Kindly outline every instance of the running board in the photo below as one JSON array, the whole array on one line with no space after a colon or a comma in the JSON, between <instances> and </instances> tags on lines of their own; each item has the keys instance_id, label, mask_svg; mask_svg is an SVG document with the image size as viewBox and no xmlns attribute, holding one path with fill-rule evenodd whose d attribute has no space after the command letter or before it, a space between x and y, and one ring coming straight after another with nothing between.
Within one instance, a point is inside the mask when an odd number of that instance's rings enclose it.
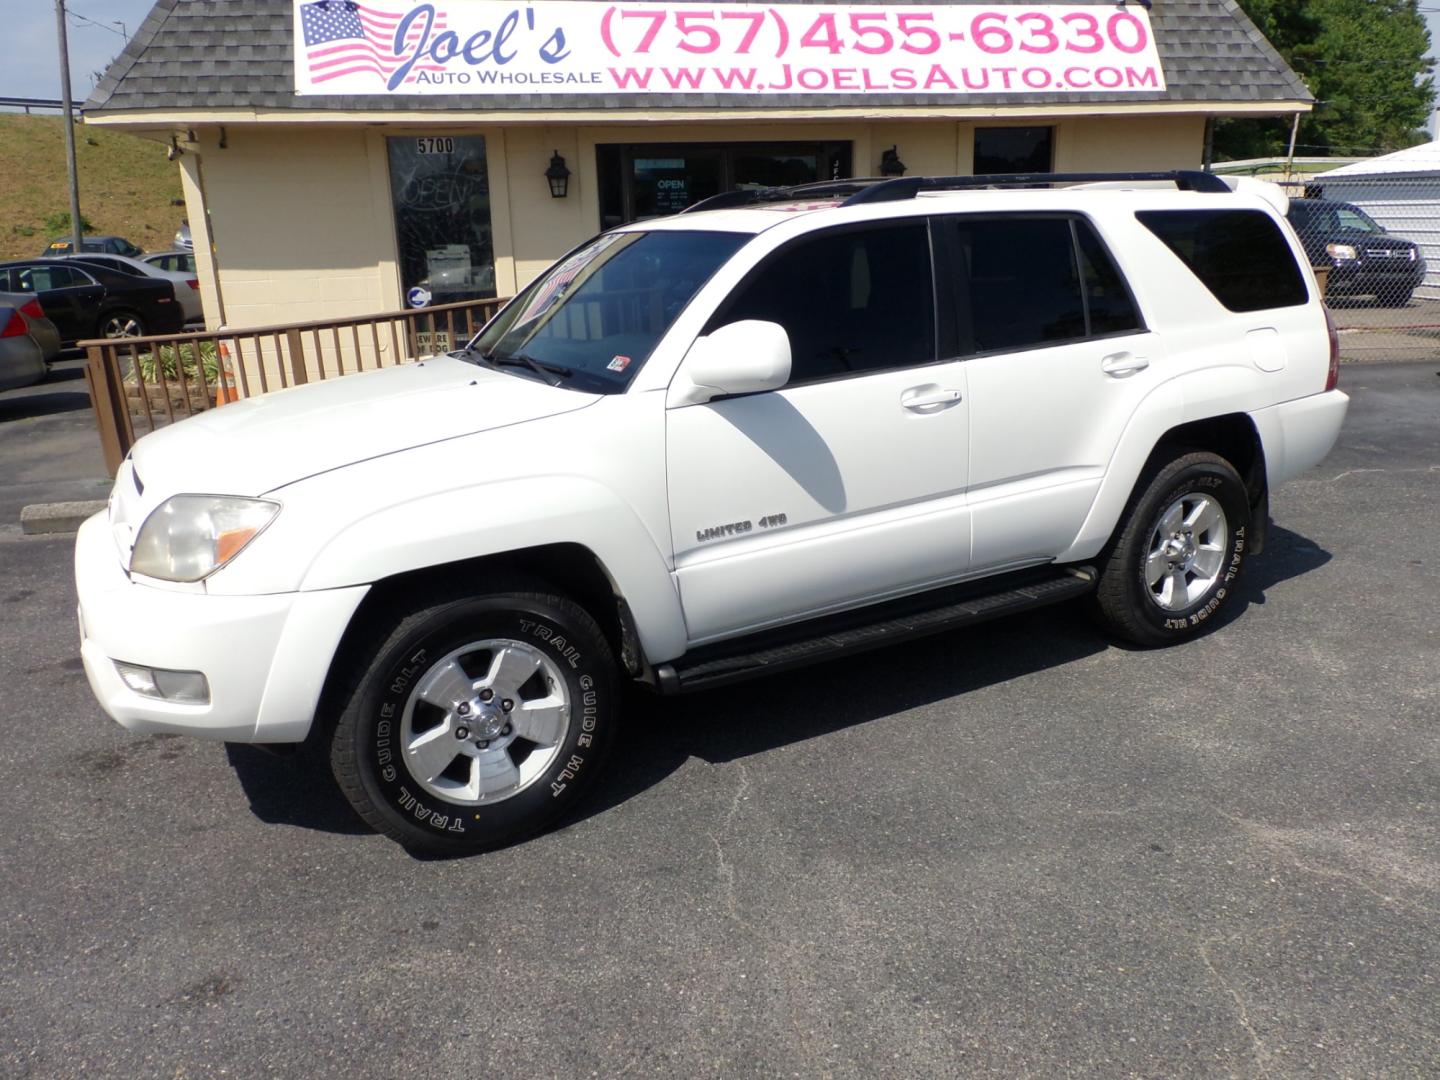
<instances>
[{"instance_id":1,"label":"running board","mask_svg":"<svg viewBox=\"0 0 1440 1080\"><path fill-rule=\"evenodd\" d=\"M844 615L811 621L777 631L699 649L678 660L655 668L655 685L662 694L671 695L721 686L876 648L1057 603L1092 591L1096 580L1096 569L1087 566L1026 572L992 581L950 588Z\"/></svg>"}]
</instances>

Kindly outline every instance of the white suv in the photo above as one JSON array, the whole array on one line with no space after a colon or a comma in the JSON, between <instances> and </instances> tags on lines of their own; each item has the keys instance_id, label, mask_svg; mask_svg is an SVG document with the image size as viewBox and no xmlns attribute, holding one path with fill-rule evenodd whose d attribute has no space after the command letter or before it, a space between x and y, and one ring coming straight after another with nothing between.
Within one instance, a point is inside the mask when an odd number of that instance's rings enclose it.
<instances>
[{"instance_id":1,"label":"white suv","mask_svg":"<svg viewBox=\"0 0 1440 1080\"><path fill-rule=\"evenodd\" d=\"M103 709L127 728L267 744L323 740L341 787L369 824L412 848L473 850L510 842L553 821L594 781L614 735L624 681L669 693L708 687L1072 597L1084 597L1114 634L1147 646L1183 641L1212 627L1247 559L1264 548L1269 490L1326 455L1345 417L1336 346L1310 270L1278 200L1234 193L1207 174L1146 175L1049 189L977 188L1000 180L906 178L725 195L685 214L611 230L567 255L510 302L464 351L243 401L145 437L121 467L108 510L81 528L76 556L85 670Z\"/></svg>"}]
</instances>

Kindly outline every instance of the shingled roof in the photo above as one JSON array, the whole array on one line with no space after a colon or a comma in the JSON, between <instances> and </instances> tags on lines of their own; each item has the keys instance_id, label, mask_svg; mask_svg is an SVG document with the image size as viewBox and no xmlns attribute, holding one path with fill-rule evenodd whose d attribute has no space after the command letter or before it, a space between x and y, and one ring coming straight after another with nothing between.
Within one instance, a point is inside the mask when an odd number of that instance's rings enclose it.
<instances>
[{"instance_id":1,"label":"shingled roof","mask_svg":"<svg viewBox=\"0 0 1440 1080\"><path fill-rule=\"evenodd\" d=\"M427 111L528 110L576 107L653 112L658 109L727 106L780 109L897 106L1000 106L1009 105L1166 102L1249 103L1313 101L1311 93L1232 0L1154 0L1151 21L1167 85L1164 91L1070 94L1060 98L1042 93L959 94L953 95L874 94L712 95L661 93L602 97L567 94L523 93L499 96L298 96L294 93L292 0L159 0L123 53L112 64L84 107L87 114L152 109L175 111L226 109L361 112L423 109ZM1077 0L1112 8L1115 0Z\"/></svg>"}]
</instances>

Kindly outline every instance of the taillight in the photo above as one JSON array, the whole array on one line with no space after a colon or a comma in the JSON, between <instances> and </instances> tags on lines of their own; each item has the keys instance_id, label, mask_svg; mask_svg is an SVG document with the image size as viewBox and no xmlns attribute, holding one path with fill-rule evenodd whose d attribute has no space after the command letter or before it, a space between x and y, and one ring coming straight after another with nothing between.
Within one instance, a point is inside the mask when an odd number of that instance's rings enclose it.
<instances>
[{"instance_id":1,"label":"taillight","mask_svg":"<svg viewBox=\"0 0 1440 1080\"><path fill-rule=\"evenodd\" d=\"M29 334L29 324L19 310L12 310L11 316L3 330L0 330L0 338L9 338Z\"/></svg>"},{"instance_id":2,"label":"taillight","mask_svg":"<svg viewBox=\"0 0 1440 1080\"><path fill-rule=\"evenodd\" d=\"M1329 309L1322 305L1326 322L1329 346L1329 367L1324 391L1330 391L1337 388L1340 362L1340 351L1338 333L1334 320Z\"/></svg>"},{"instance_id":3,"label":"taillight","mask_svg":"<svg viewBox=\"0 0 1440 1080\"><path fill-rule=\"evenodd\" d=\"M38 319L42 319L46 317L42 307L37 299L30 299L19 308L19 311L24 314L27 318Z\"/></svg>"},{"instance_id":4,"label":"taillight","mask_svg":"<svg viewBox=\"0 0 1440 1080\"><path fill-rule=\"evenodd\" d=\"M199 283L198 279L190 279L185 283L193 290L199 291Z\"/></svg>"}]
</instances>

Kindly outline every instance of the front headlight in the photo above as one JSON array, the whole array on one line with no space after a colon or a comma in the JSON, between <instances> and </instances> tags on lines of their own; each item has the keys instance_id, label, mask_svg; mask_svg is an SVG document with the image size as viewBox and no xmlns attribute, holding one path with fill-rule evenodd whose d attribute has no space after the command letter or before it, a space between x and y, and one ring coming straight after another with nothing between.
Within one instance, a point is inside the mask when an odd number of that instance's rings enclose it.
<instances>
[{"instance_id":1,"label":"front headlight","mask_svg":"<svg viewBox=\"0 0 1440 1080\"><path fill-rule=\"evenodd\" d=\"M152 512L141 527L133 548L130 568L132 572L160 579L181 582L199 581L225 565L273 520L280 508L279 503L246 498L200 495L179 495L168 499Z\"/></svg>"},{"instance_id":2,"label":"front headlight","mask_svg":"<svg viewBox=\"0 0 1440 1080\"><path fill-rule=\"evenodd\" d=\"M1337 261L1354 260L1358 257L1356 247L1348 244L1330 243L1326 248L1328 254Z\"/></svg>"}]
</instances>

